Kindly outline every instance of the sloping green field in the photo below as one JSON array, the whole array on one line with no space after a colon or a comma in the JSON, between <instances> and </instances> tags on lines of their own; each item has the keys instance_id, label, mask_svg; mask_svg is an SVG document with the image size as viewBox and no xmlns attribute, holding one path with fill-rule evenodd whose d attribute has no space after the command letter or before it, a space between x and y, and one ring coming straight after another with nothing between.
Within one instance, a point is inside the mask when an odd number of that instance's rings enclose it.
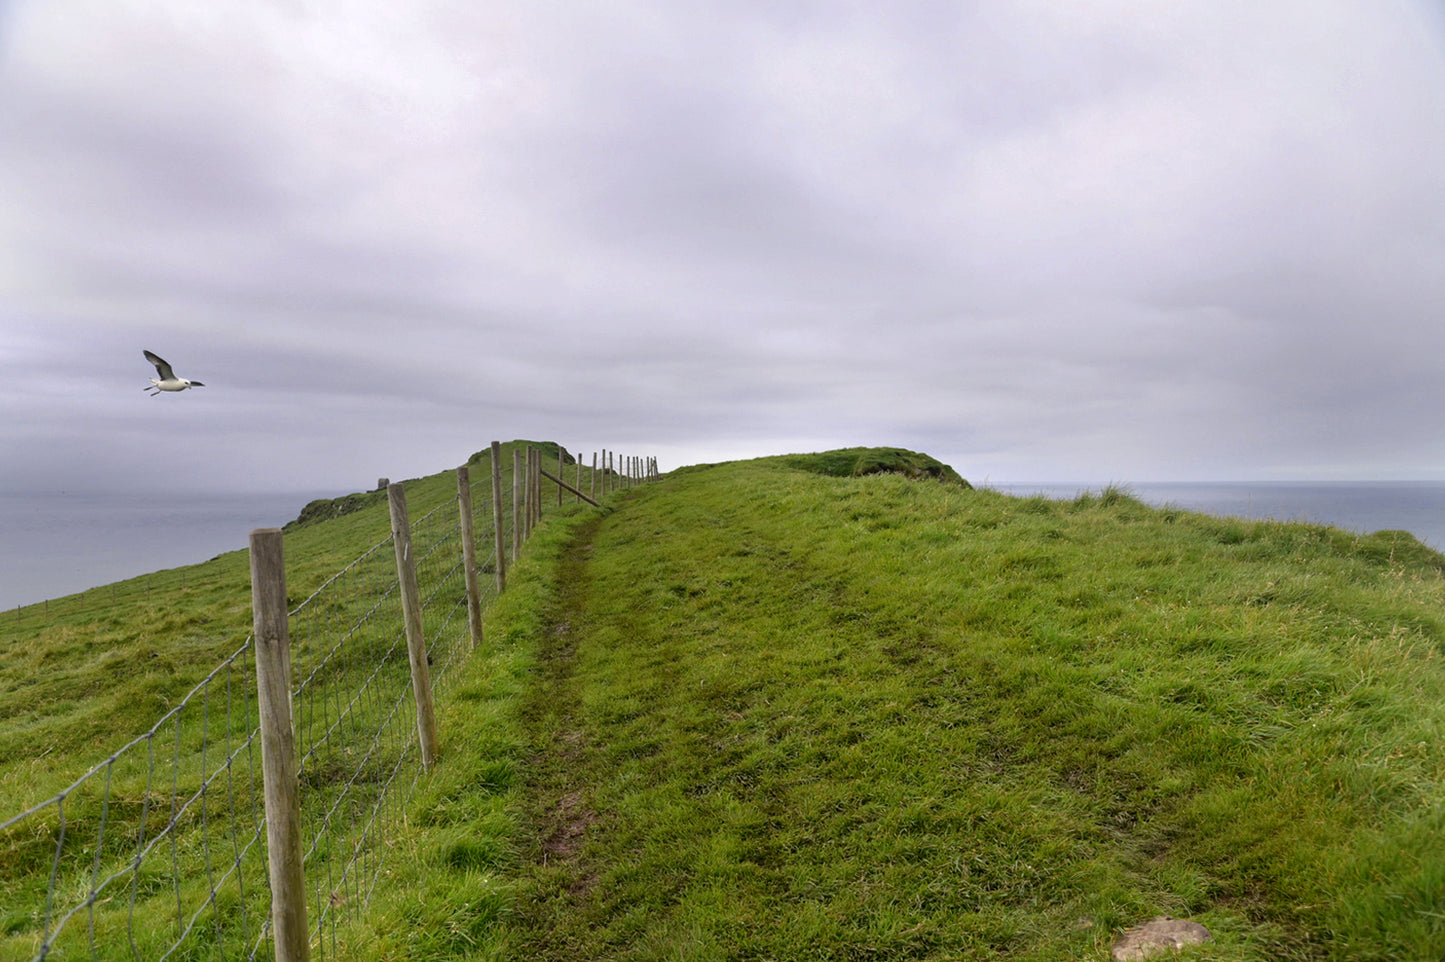
<instances>
[{"instance_id":1,"label":"sloping green field","mask_svg":"<svg viewBox=\"0 0 1445 962\"><path fill-rule=\"evenodd\" d=\"M1120 930L1162 914L1203 922L1215 936L1189 959L1445 959L1445 664L1445 559L1403 533L1353 534L1322 526L1219 519L1143 505L1116 488L1063 503L970 489L935 460L890 448L690 467L610 499L606 508L552 507L486 618L486 646L458 670L440 701L442 760L423 782L362 929L340 940L357 958L662 959L1105 959ZM1 637L0 698L13 720L0 727L0 816L85 769L116 744L107 722L133 727L195 681L249 622L242 556L217 558L214 589L198 577L139 608ZM384 504L289 532L287 553L297 594L385 534ZM450 498L447 473L412 484L420 506ZM3 905L10 932L34 924L29 908Z\"/></svg>"}]
</instances>

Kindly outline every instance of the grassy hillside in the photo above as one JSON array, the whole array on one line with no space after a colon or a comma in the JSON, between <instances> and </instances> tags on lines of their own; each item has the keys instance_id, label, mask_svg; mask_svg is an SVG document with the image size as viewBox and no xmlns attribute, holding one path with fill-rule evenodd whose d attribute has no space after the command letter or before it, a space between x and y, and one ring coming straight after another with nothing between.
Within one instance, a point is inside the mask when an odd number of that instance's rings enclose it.
<instances>
[{"instance_id":1,"label":"grassy hillside","mask_svg":"<svg viewBox=\"0 0 1445 962\"><path fill-rule=\"evenodd\" d=\"M1444 559L1401 532L1360 537L1322 526L1216 519L1144 506L1117 489L1067 502L1017 498L889 475L852 476L787 457L680 471L588 526L558 559L559 584L550 608L530 629L544 661L525 717L532 755L525 805L530 834L509 938L518 958L1103 959L1119 929L1164 913L1206 923L1216 940L1190 956L1204 960L1445 958L1445 839L1442 829Z\"/></svg>"},{"instance_id":2,"label":"grassy hillside","mask_svg":"<svg viewBox=\"0 0 1445 962\"><path fill-rule=\"evenodd\" d=\"M159 731L81 787L0 832L0 959L32 959L43 933L98 880L117 873L93 917L82 911L56 952L87 954L92 927L103 958L157 957L171 943L250 832L260 749L245 750L248 711L254 725L254 661L247 651ZM84 592L0 622L0 824L55 795L176 708L204 677L239 651L251 630L248 552L236 550L206 562ZM362 729L386 714L377 689L395 683L395 657L378 661L401 634L388 511L384 496L353 495L308 506L286 534L288 603L307 612L292 619L293 678L307 679L311 694L296 703L302 732L348 743L331 756L316 754L303 772L318 820L326 817L324 794L352 759L378 759L393 749L376 744L377 728ZM467 634L459 577L446 572L460 562L454 470L405 482L425 602L434 683L453 662ZM513 651L476 652L447 677L447 697L438 696L439 713L451 723L452 764L425 785L423 793L465 777L476 795L507 763L486 752L500 738L486 727L493 713L479 711L510 669ZM392 876L425 866L421 845L475 822L476 810L442 816L433 804L430 816L395 834L388 812L385 845L396 852ZM252 943L266 876L258 846L246 856L245 896L237 899L234 880L221 894L221 928L250 925ZM484 570L491 572L490 451L471 458L473 498ZM180 803L228 752L241 751L235 766L213 783L205 799L180 809ZM382 936L367 923L359 931L333 937L367 945ZM344 569L351 571L312 606L312 593ZM503 446L509 517L511 449L528 441ZM158 850L152 843L170 821L176 828ZM142 846L150 855L138 873L131 863ZM332 722L344 711L355 731L337 729ZM479 749L457 758L456 745Z\"/></svg>"},{"instance_id":3,"label":"grassy hillside","mask_svg":"<svg viewBox=\"0 0 1445 962\"><path fill-rule=\"evenodd\" d=\"M341 937L356 958L1104 959L1118 930L1163 913L1203 921L1216 935L1195 960L1445 958L1445 837L1441 831L1445 668L1445 559L1401 532L1362 536L1314 525L1217 519L1142 505L1117 488L1062 503L975 490L929 457L890 449L860 449L682 469L594 509L570 504L550 511L487 617L487 646L458 669L439 704L442 756L405 817L365 920ZM0 817L53 792L150 722L250 631L244 551L185 571L157 573L147 602L95 603L42 629L0 627ZM293 601L387 535L386 505L361 496L313 508L286 536ZM38 889L14 874L23 840L0 840L0 958L18 957L34 915L10 896ZM455 495L455 477L449 472L408 483L412 519Z\"/></svg>"},{"instance_id":4,"label":"grassy hillside","mask_svg":"<svg viewBox=\"0 0 1445 962\"><path fill-rule=\"evenodd\" d=\"M248 552L242 548L200 564L158 572L122 583L116 593L106 586L53 602L50 618L41 620L40 605L26 609L24 619L0 618L0 757L0 799L7 810L52 794L123 742L145 730L251 633L251 616ZM328 577L390 533L385 495L361 510L321 525L301 526L287 533L288 593L293 603L305 598ZM413 518L456 495L455 473L445 472L406 484ZM238 532L238 542L244 547L247 532Z\"/></svg>"}]
</instances>

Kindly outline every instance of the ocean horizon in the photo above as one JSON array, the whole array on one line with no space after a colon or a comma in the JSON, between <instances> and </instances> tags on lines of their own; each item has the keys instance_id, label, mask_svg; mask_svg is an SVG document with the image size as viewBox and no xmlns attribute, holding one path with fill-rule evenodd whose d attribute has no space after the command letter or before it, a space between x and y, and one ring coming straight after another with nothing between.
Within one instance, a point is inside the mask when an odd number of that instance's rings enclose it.
<instances>
[{"instance_id":1,"label":"ocean horizon","mask_svg":"<svg viewBox=\"0 0 1445 962\"><path fill-rule=\"evenodd\" d=\"M203 562L219 554L245 548L251 529L284 526L312 499L339 496L337 492L300 491L251 494L156 495L152 494L0 494L0 558L4 559L0 588L0 611L35 604L143 574ZM1437 551L1445 551L1445 481L1402 481L1398 482L1180 482L1120 483L1116 485L1146 503L1221 516L1326 524L1363 534L1385 529L1404 529ZM1005 494L1069 500L1086 491L1099 492L1105 486L1097 483L1017 482L982 485Z\"/></svg>"},{"instance_id":2,"label":"ocean horizon","mask_svg":"<svg viewBox=\"0 0 1445 962\"><path fill-rule=\"evenodd\" d=\"M0 611L39 603L152 572L204 562L220 554L246 548L252 529L280 526L296 518L308 501L338 493L301 491L252 494L114 494L108 493L0 494L0 607Z\"/></svg>"}]
</instances>

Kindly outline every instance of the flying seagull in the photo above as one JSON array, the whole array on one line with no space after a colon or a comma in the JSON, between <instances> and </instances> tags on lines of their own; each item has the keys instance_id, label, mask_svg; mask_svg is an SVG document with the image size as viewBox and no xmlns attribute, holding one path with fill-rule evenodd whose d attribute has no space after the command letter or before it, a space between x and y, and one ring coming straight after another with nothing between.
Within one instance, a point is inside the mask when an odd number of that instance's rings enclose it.
<instances>
[{"instance_id":1,"label":"flying seagull","mask_svg":"<svg viewBox=\"0 0 1445 962\"><path fill-rule=\"evenodd\" d=\"M170 364L149 350L144 350L144 355L147 360L154 365L160 378L149 378L151 385L144 390L150 391L151 396L157 396L161 391L176 392L195 387L206 386L201 382L176 377Z\"/></svg>"}]
</instances>

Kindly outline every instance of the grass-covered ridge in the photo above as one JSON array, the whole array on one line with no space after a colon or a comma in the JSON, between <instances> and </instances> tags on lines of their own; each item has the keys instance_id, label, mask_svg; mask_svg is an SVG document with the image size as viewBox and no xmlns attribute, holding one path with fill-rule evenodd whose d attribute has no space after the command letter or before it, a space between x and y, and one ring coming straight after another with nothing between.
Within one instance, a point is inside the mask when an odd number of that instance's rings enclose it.
<instances>
[{"instance_id":1,"label":"grass-covered ridge","mask_svg":"<svg viewBox=\"0 0 1445 962\"><path fill-rule=\"evenodd\" d=\"M1445 558L1400 531L1361 536L1324 526L1213 518L1141 504L1120 487L1066 501L1011 497L911 471L856 472L865 449L685 468L593 508L552 503L486 620L486 644L452 677L439 703L442 755L408 812L362 926L343 935L353 957L368 959L1105 959L1117 930L1162 913L1201 920L1216 934L1191 960L1445 958L1444 762ZM250 630L245 551L158 576L149 591L94 603L37 631L31 619L0 632L0 793L6 812L52 793L161 713ZM294 602L387 534L386 505L381 501L288 531L286 559ZM36 924L29 895L46 888L47 840L0 841L0 958L23 958ZM407 482L413 518L456 495L450 471ZM40 873L31 884L10 870L33 847ZM488 451L471 460L474 483L491 469Z\"/></svg>"},{"instance_id":2,"label":"grass-covered ridge","mask_svg":"<svg viewBox=\"0 0 1445 962\"><path fill-rule=\"evenodd\" d=\"M598 523L561 563L567 585L534 640L547 646L545 681L529 712L531 844L509 939L523 958L825 958L1104 959L1118 930L1162 913L1202 920L1216 935L1197 960L1445 958L1445 842L1441 784L1445 714L1445 559L1400 532L1361 537L1329 527L1213 518L1143 505L1119 489L1062 502L920 483L893 475L830 478L778 458L677 472Z\"/></svg>"},{"instance_id":3,"label":"grass-covered ridge","mask_svg":"<svg viewBox=\"0 0 1445 962\"><path fill-rule=\"evenodd\" d=\"M876 474L895 474L914 479L929 478L967 488L972 486L951 467L928 455L900 448L880 447L856 447L809 454L784 456L780 462L790 467L834 477L859 477Z\"/></svg>"}]
</instances>

